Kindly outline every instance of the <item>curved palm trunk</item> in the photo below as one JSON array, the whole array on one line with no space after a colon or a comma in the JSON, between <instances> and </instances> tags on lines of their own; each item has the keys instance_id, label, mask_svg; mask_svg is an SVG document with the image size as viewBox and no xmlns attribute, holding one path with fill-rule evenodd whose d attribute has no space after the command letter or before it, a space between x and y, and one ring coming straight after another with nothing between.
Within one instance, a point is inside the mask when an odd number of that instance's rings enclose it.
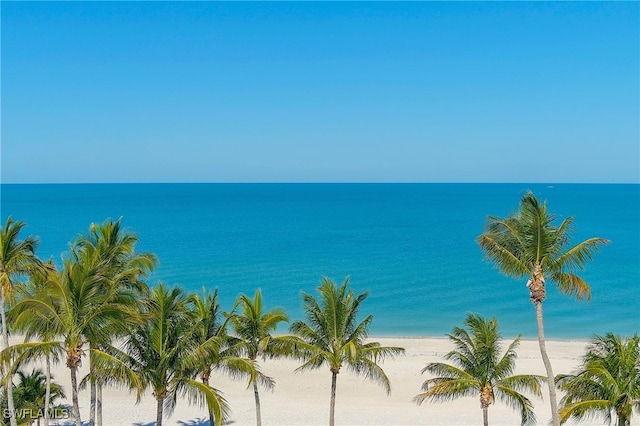
<instances>
[{"instance_id":1,"label":"curved palm trunk","mask_svg":"<svg viewBox=\"0 0 640 426\"><path fill-rule=\"evenodd\" d=\"M488 407L484 406L482 407L483 415L483 424L484 426L488 426L489 425L488 420Z\"/></svg>"},{"instance_id":2,"label":"curved palm trunk","mask_svg":"<svg viewBox=\"0 0 640 426\"><path fill-rule=\"evenodd\" d=\"M335 414L335 405L336 393L337 375L338 373L332 371L331 395L330 406L330 413L329 426L334 426Z\"/></svg>"},{"instance_id":3,"label":"curved palm trunk","mask_svg":"<svg viewBox=\"0 0 640 426\"><path fill-rule=\"evenodd\" d=\"M74 421L76 426L82 426L79 410L78 393L77 374L77 367L70 367L71 373L72 397L72 417Z\"/></svg>"},{"instance_id":4,"label":"curved palm trunk","mask_svg":"<svg viewBox=\"0 0 640 426\"><path fill-rule=\"evenodd\" d=\"M560 422L559 418L554 376L552 368L546 349L544 334L542 303L540 300L535 303L538 332L538 341L543 362L546 369L549 393L551 407L552 421L553 426L560 426Z\"/></svg>"},{"instance_id":5,"label":"curved palm trunk","mask_svg":"<svg viewBox=\"0 0 640 426\"><path fill-rule=\"evenodd\" d=\"M0 292L0 312L2 323L3 344L5 348L9 347L8 333L8 329L7 325L5 307L5 290L3 286ZM6 391L10 422L10 426L17 426L17 421L15 415L15 409L13 395L13 391L12 384L10 376L8 379L8 384L6 387Z\"/></svg>"},{"instance_id":6,"label":"curved palm trunk","mask_svg":"<svg viewBox=\"0 0 640 426\"><path fill-rule=\"evenodd\" d=\"M254 395L256 407L256 426L261 426L261 411L259 393L258 388L257 381L253 382Z\"/></svg>"},{"instance_id":7,"label":"curved palm trunk","mask_svg":"<svg viewBox=\"0 0 640 426\"><path fill-rule=\"evenodd\" d=\"M44 426L49 426L50 416L49 410L50 404L51 377L50 361L49 354L46 357L46 389L45 393L44 414Z\"/></svg>"},{"instance_id":8,"label":"curved palm trunk","mask_svg":"<svg viewBox=\"0 0 640 426\"><path fill-rule=\"evenodd\" d=\"M156 426L162 426L163 412L163 402L164 398L160 397L156 397L157 401L156 424Z\"/></svg>"}]
</instances>

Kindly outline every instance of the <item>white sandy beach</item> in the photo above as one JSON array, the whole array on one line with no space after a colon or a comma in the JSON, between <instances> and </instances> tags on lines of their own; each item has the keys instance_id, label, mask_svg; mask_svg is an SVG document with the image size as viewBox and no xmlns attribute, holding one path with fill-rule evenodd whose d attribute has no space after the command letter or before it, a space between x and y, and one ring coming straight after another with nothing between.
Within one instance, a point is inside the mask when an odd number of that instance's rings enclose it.
<instances>
[{"instance_id":1,"label":"white sandy beach","mask_svg":"<svg viewBox=\"0 0 640 426\"><path fill-rule=\"evenodd\" d=\"M384 368L391 381L392 393L388 396L380 386L354 375L345 369L339 374L337 384L336 425L474 425L483 424L478 398L467 398L448 403L425 403L419 407L411 401L427 377L419 373L428 362L441 361L441 356L453 348L447 338L375 338L384 345L402 346L406 349L405 355L385 362ZM294 360L268 360L262 363L263 371L277 381L274 392L262 390L261 395L263 425L323 425L328 423L330 384L330 374L327 368L303 373L293 373L299 363ZM149 391L139 404L135 404L135 395L115 388L106 388L103 392L103 420L105 426L132 425L154 425L156 402ZM255 409L253 391L246 386L246 382L235 381L224 376L213 375L211 382L213 386L223 391L232 409L230 425L255 425ZM547 346L555 374L571 372L579 363L587 341L548 341ZM540 357L537 340L523 340L519 347L516 373L546 374ZM184 400L179 400L173 415L164 418L167 425L208 425L206 410L189 404ZM519 425L519 414L497 401L489 410L490 425ZM539 425L549 424L550 412L545 388L545 399L533 398ZM68 369L62 363L54 369L55 380L64 386L70 401L70 382ZM79 393L83 423L88 421L89 392L85 390ZM595 419L581 424L603 425L603 420ZM633 425L640 425L639 419L635 417Z\"/></svg>"}]
</instances>

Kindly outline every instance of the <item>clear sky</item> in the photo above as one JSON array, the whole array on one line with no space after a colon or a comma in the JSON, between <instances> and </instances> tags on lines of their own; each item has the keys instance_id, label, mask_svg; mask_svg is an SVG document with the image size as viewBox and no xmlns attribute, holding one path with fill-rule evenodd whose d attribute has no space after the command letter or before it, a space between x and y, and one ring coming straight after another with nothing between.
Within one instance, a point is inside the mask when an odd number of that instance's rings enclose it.
<instances>
[{"instance_id":1,"label":"clear sky","mask_svg":"<svg viewBox=\"0 0 640 426\"><path fill-rule=\"evenodd\" d=\"M639 182L640 6L638 2L142 2L1 2L2 182L18 182L610 182Z\"/></svg>"}]
</instances>

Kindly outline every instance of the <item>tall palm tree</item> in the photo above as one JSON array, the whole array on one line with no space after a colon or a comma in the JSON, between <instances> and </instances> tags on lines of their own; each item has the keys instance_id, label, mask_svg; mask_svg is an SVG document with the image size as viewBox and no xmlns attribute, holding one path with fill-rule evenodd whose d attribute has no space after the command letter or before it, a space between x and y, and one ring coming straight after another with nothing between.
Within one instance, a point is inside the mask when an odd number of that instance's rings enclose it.
<instances>
[{"instance_id":1,"label":"tall palm tree","mask_svg":"<svg viewBox=\"0 0 640 426\"><path fill-rule=\"evenodd\" d=\"M128 295L131 304L135 303L135 298L140 297L148 291L147 287L142 278L147 277L153 270L157 262L155 255L148 253L138 253L135 248L139 238L131 232L121 229L121 219L115 221L108 219L102 224L91 224L90 228L88 233L79 237L74 244L73 250L79 261L93 263L100 265L101 285L105 287L105 293L119 297L123 295ZM89 361L90 371L89 375L90 391L90 426L95 426L97 417L98 426L102 425L102 402L100 397L103 381L97 373L90 356ZM107 340L100 340L96 338L100 333L87 333L89 345L93 347L109 347L114 338L120 337L128 330L120 328L121 335L101 335Z\"/></svg>"},{"instance_id":2,"label":"tall palm tree","mask_svg":"<svg viewBox=\"0 0 640 426\"><path fill-rule=\"evenodd\" d=\"M51 363L58 363L63 353L56 342L55 325L39 310L33 310L29 311L28 319L16 322L14 317L19 315L19 307L9 311L7 315L8 321L13 323L16 331L24 335L24 343L8 348L6 361L13 361L13 370L19 369L24 363L28 363L40 358L45 358L45 394L43 406L47 408L50 404L52 386ZM44 267L36 273L32 274L28 283L22 290L22 298L30 298L39 293L46 292L46 287L49 280L55 279L57 273L55 265L50 261L43 265ZM44 410L44 426L49 426L49 410ZM13 358L12 353L19 356Z\"/></svg>"},{"instance_id":3,"label":"tall palm tree","mask_svg":"<svg viewBox=\"0 0 640 426\"><path fill-rule=\"evenodd\" d=\"M587 283L576 274L576 270L582 270L592 258L595 251L608 241L602 238L591 238L573 246L568 246L572 232L573 220L570 216L557 225L553 225L557 217L547 211L546 202L541 203L530 191L522 197L519 212L508 218L488 217L484 233L478 237L478 243L488 259L505 275L519 279L528 277L527 287L530 293L530 300L535 305L540 352L546 369L553 425L559 426L560 422L552 367L547 352L545 343L542 304L546 297L545 283L548 280L555 284L561 292L579 300L590 299L590 289Z\"/></svg>"},{"instance_id":4,"label":"tall palm tree","mask_svg":"<svg viewBox=\"0 0 640 426\"><path fill-rule=\"evenodd\" d=\"M383 346L376 342L364 343L374 316L368 315L358 324L357 319L360 306L369 293L356 294L348 288L349 282L348 277L340 287L325 277L318 289L320 300L316 300L312 295L303 293L303 301L307 322L295 321L290 328L293 333L302 339L296 345L304 362L296 371L301 371L318 368L324 365L328 366L332 376L329 425L334 426L337 376L343 366L354 372L379 383L390 393L390 382L379 363L387 356L394 356L404 353L404 348Z\"/></svg>"},{"instance_id":5,"label":"tall palm tree","mask_svg":"<svg viewBox=\"0 0 640 426\"><path fill-rule=\"evenodd\" d=\"M157 267L158 259L154 254L146 252L141 253L136 250L136 246L139 241L138 237L130 231L122 229L121 218L116 221L108 219L102 224L91 224L90 228L88 233L79 237L74 244L74 251L78 252L87 257L94 257L103 267L103 285L113 285L123 288L137 290L139 294L146 295L148 290L144 279Z\"/></svg>"},{"instance_id":6,"label":"tall palm tree","mask_svg":"<svg viewBox=\"0 0 640 426\"><path fill-rule=\"evenodd\" d=\"M199 380L192 378L192 373L204 365L209 357L213 357L224 343L214 336L203 343L197 341L194 337L200 330L201 324L195 321L192 311L188 308L189 296L178 287L170 288L160 282L141 303L147 320L133 330L128 338L126 345L132 368L138 373L145 388L151 388L156 400L156 425L161 426L165 410L171 412L175 406L178 394L187 395L190 400L206 406L214 415L216 423L221 424L227 415L227 406L219 392Z\"/></svg>"},{"instance_id":7,"label":"tall palm tree","mask_svg":"<svg viewBox=\"0 0 640 426\"><path fill-rule=\"evenodd\" d=\"M6 315L7 302L11 299L15 280L22 276L32 273L41 263L35 254L38 241L34 236L28 236L23 241L19 239L19 235L25 224L19 221L14 221L10 216L0 231L0 320L2 324L2 335L3 349L9 348L8 333L8 325ZM17 426L11 381L12 377L9 373L7 377L6 390L11 426Z\"/></svg>"},{"instance_id":8,"label":"tall palm tree","mask_svg":"<svg viewBox=\"0 0 640 426\"><path fill-rule=\"evenodd\" d=\"M223 314L218 303L218 291L208 292L204 288L202 294L191 294L190 302L196 328L193 337L196 345L205 345L207 341L215 339L220 345L206 357L195 367L195 372L203 385L209 387L212 370L220 370L234 378L241 377L249 377L251 381L255 376L260 374L256 368L255 361L239 356L238 339L232 337L227 334L227 324L233 314L234 308L231 314L227 314L223 322ZM220 395L220 402L223 413L229 411L228 402ZM215 412L209 408L209 421L211 426L216 424Z\"/></svg>"},{"instance_id":9,"label":"tall palm tree","mask_svg":"<svg viewBox=\"0 0 640 426\"><path fill-rule=\"evenodd\" d=\"M71 379L72 402L73 406L71 416L77 426L81 426L78 398L78 388L77 371L87 353L100 365L110 365L111 375L118 375L121 380L136 383L136 378L122 361L108 352L96 347L86 347L89 341L87 336L92 335L104 339L122 327L127 327L132 318L136 318L135 308L130 306L130 299L126 297L119 298L112 293L106 292L101 283L102 278L99 273L101 266L85 262L79 262L72 257L63 259L63 269L51 277L41 289L31 296L22 298L14 307L16 328L29 328L25 325L34 321L48 322L47 329L50 336L54 336L58 340L45 342L32 342L14 346L15 351L20 354L26 351L42 351L44 347L48 353L64 352Z\"/></svg>"},{"instance_id":10,"label":"tall palm tree","mask_svg":"<svg viewBox=\"0 0 640 426\"><path fill-rule=\"evenodd\" d=\"M249 359L256 361L258 356L271 357L278 355L278 343L284 343L285 339L273 336L272 333L276 330L279 323L288 322L288 318L284 310L280 308L275 308L269 311L265 312L263 308L261 290L257 289L253 299L243 294L238 298L240 313L233 315L231 319L235 333L241 341L240 346ZM252 380L256 410L256 426L261 426L261 412L258 385L258 380ZM273 389L274 383L272 379L263 375L257 375L255 379L260 379L261 383L269 389Z\"/></svg>"},{"instance_id":11,"label":"tall palm tree","mask_svg":"<svg viewBox=\"0 0 640 426\"><path fill-rule=\"evenodd\" d=\"M501 336L498 330L498 324L495 318L489 320L470 313L465 320L466 329L455 326L453 333L447 335L456 348L443 357L454 365L439 362L428 364L421 373L428 372L437 376L425 381L422 388L425 392L421 393L414 398L414 402L420 404L426 400L435 401L447 401L466 396L479 396L484 426L488 426L488 408L497 398L520 411L522 425L534 424L536 420L531 401L520 392L524 390L532 392L535 396L541 396L541 384L544 380L544 376L528 375L512 375L517 357L516 351L520 340L519 336L510 344L504 354L500 357L500 344Z\"/></svg>"},{"instance_id":12,"label":"tall palm tree","mask_svg":"<svg viewBox=\"0 0 640 426\"><path fill-rule=\"evenodd\" d=\"M640 339L637 334L625 339L608 332L605 336L595 336L588 347L581 366L575 374L567 375L558 375L556 379L559 386L566 394L561 401L560 415L562 423L573 417L578 420L595 415L602 415L610 425L614 412L618 426L630 426L634 409L640 413Z\"/></svg>"}]
</instances>

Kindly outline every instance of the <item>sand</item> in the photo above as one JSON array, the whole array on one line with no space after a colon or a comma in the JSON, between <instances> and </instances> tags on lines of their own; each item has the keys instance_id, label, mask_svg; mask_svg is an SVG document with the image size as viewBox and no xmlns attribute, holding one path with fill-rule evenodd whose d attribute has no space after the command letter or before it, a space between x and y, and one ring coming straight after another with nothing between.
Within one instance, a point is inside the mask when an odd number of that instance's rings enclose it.
<instances>
[{"instance_id":1,"label":"sand","mask_svg":"<svg viewBox=\"0 0 640 426\"><path fill-rule=\"evenodd\" d=\"M418 392L427 376L419 372L429 362L442 361L441 356L453 348L447 338L374 338L384 345L400 346L406 349L405 355L385 361L384 368L391 382L392 392L388 396L382 387L357 376L345 369L339 374L337 384L336 425L482 425L482 415L478 398L464 398L448 403L434 403L426 402L419 406L411 401ZM262 425L328 425L331 374L327 368L301 373L293 373L300 362L286 359L262 361L262 370L276 380L275 391L261 390ZM146 393L140 403L136 404L134 395L125 390L106 387L103 391L103 424L107 426L130 425L155 425L155 400L150 392ZM213 386L223 391L232 409L229 425L255 425L255 405L253 392L245 382L214 374L211 380ZM587 341L548 341L547 346L555 374L568 373L578 366ZM165 418L164 425L208 425L206 409L190 405L186 399L180 399L174 412ZM523 340L518 351L516 373L546 374L540 357L537 340ZM520 424L518 413L499 401L489 407L489 425L516 425ZM543 400L532 396L539 425L549 424L550 412L545 386ZM54 368L55 379L64 386L70 400L71 393L69 371L62 363ZM80 393L82 421L88 424L89 392L85 390ZM603 425L604 421L598 418L581 424ZM87 372L84 366L80 377ZM632 424L640 424L637 417Z\"/></svg>"}]
</instances>

